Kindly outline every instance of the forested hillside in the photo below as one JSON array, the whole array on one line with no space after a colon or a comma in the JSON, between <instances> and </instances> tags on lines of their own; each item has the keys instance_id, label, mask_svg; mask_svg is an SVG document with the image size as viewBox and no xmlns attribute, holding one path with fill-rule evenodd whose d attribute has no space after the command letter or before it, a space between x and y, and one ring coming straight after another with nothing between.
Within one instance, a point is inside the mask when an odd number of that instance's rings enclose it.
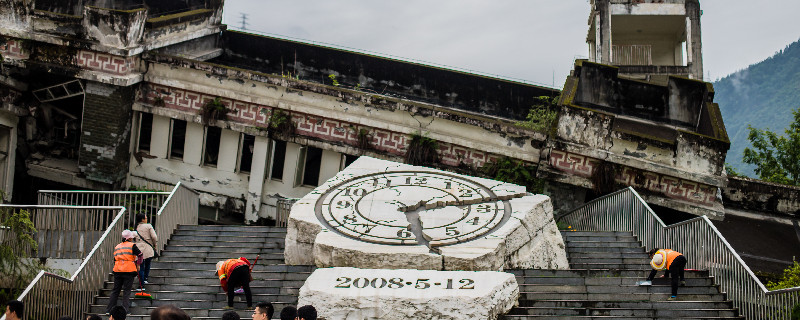
<instances>
[{"instance_id":1,"label":"forested hillside","mask_svg":"<svg viewBox=\"0 0 800 320\"><path fill-rule=\"evenodd\" d=\"M742 162L742 156L744 148L749 146L747 125L758 128L771 130L781 135L793 119L791 111L800 107L800 41L791 44L768 59L725 77L714 83L715 92L715 101L719 104L731 142L731 148L727 156L726 162L748 176L756 177L753 171L753 167Z\"/></svg>"}]
</instances>

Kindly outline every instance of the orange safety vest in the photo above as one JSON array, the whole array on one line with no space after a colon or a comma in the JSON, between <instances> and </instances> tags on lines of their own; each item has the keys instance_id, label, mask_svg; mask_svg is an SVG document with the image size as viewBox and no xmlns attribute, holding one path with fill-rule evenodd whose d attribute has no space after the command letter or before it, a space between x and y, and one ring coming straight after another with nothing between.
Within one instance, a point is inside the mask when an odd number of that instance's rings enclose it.
<instances>
[{"instance_id":1,"label":"orange safety vest","mask_svg":"<svg viewBox=\"0 0 800 320\"><path fill-rule=\"evenodd\" d=\"M244 265L248 265L250 264L240 259L227 259L223 264L217 272L222 288L227 291L227 284L228 278L232 272L235 268Z\"/></svg>"},{"instance_id":2,"label":"orange safety vest","mask_svg":"<svg viewBox=\"0 0 800 320\"><path fill-rule=\"evenodd\" d=\"M137 268L135 263L136 257L133 253L133 249L134 243L126 241L119 244L115 247L114 256L115 262L113 272L137 272Z\"/></svg>"},{"instance_id":3,"label":"orange safety vest","mask_svg":"<svg viewBox=\"0 0 800 320\"><path fill-rule=\"evenodd\" d=\"M670 249L660 249L655 253L654 258L656 254L662 256L662 265L657 265L651 260L651 266L655 269L660 270L664 270L664 269L668 270L675 258L682 255L681 253Z\"/></svg>"}]
</instances>

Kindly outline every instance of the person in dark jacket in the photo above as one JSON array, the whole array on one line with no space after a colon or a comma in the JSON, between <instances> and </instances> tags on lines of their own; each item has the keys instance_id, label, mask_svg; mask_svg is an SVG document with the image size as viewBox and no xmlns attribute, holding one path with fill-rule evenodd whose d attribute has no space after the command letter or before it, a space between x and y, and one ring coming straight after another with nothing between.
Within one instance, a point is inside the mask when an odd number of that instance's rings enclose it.
<instances>
[{"instance_id":1,"label":"person in dark jacket","mask_svg":"<svg viewBox=\"0 0 800 320\"><path fill-rule=\"evenodd\" d=\"M681 286L685 286L685 278L684 276L687 259L679 252L669 249L663 249L655 248L648 253L651 260L650 264L653 269L647 279L648 281L652 281L658 271L663 270L665 271L664 277L669 278L671 275L671 297L667 300L672 301L677 299L677 295L679 280Z\"/></svg>"},{"instance_id":2,"label":"person in dark jacket","mask_svg":"<svg viewBox=\"0 0 800 320\"><path fill-rule=\"evenodd\" d=\"M235 288L241 286L245 294L247 303L247 309L252 308L252 297L249 284L251 280L250 268L251 262L243 257L236 259L230 259L223 261L219 261L216 265L216 273L220 281L223 290L227 292L228 303L225 309L233 309L233 301Z\"/></svg>"},{"instance_id":3,"label":"person in dark jacket","mask_svg":"<svg viewBox=\"0 0 800 320\"><path fill-rule=\"evenodd\" d=\"M123 292L122 305L128 313L130 309L130 299L131 289L134 278L138 275L136 262L138 255L142 253L133 242L135 236L134 232L126 229L122 233L123 241L115 247L114 254L115 263L113 268L114 286L111 292L108 306L105 312L110 313L112 308L116 305L121 289Z\"/></svg>"}]
</instances>

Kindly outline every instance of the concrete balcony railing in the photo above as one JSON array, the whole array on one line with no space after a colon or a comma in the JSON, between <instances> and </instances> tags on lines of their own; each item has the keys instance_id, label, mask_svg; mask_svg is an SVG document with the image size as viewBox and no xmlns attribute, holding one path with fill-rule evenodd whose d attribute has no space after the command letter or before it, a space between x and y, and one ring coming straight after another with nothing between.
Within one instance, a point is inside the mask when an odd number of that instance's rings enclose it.
<instances>
[{"instance_id":1,"label":"concrete balcony railing","mask_svg":"<svg viewBox=\"0 0 800 320\"><path fill-rule=\"evenodd\" d=\"M612 65L639 66L648 66L653 65L652 58L652 45L612 45Z\"/></svg>"}]
</instances>

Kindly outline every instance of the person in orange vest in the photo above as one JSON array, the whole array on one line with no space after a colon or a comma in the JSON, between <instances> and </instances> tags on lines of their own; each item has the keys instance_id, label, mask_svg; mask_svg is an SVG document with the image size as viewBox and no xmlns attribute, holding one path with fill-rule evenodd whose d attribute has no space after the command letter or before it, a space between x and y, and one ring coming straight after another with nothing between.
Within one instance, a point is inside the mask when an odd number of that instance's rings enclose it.
<instances>
[{"instance_id":1,"label":"person in orange vest","mask_svg":"<svg viewBox=\"0 0 800 320\"><path fill-rule=\"evenodd\" d=\"M219 261L216 265L216 274L220 281L223 290L227 292L227 307L224 309L233 309L233 300L235 287L242 287L246 297L247 305L248 309L252 307L252 297L249 283L251 282L250 265L251 265L250 261L243 257L236 259L230 259L223 261Z\"/></svg>"},{"instance_id":2,"label":"person in orange vest","mask_svg":"<svg viewBox=\"0 0 800 320\"><path fill-rule=\"evenodd\" d=\"M663 277L667 278L671 277L671 297L667 300L671 301L676 300L679 281L681 286L685 286L685 281L684 272L687 260L681 253L670 249L663 249L655 248L648 252L651 261L650 264L653 269L647 279L648 281L652 281L658 271L662 270L666 271Z\"/></svg>"},{"instance_id":3,"label":"person in orange vest","mask_svg":"<svg viewBox=\"0 0 800 320\"><path fill-rule=\"evenodd\" d=\"M135 235L132 231L126 229L121 233L123 241L115 247L114 254L114 264L113 271L114 285L110 295L109 303L106 310L107 315L116 304L121 290L123 291L122 306L125 308L126 312L130 312L130 295L134 278L138 275L136 261L141 252L133 242Z\"/></svg>"}]
</instances>

